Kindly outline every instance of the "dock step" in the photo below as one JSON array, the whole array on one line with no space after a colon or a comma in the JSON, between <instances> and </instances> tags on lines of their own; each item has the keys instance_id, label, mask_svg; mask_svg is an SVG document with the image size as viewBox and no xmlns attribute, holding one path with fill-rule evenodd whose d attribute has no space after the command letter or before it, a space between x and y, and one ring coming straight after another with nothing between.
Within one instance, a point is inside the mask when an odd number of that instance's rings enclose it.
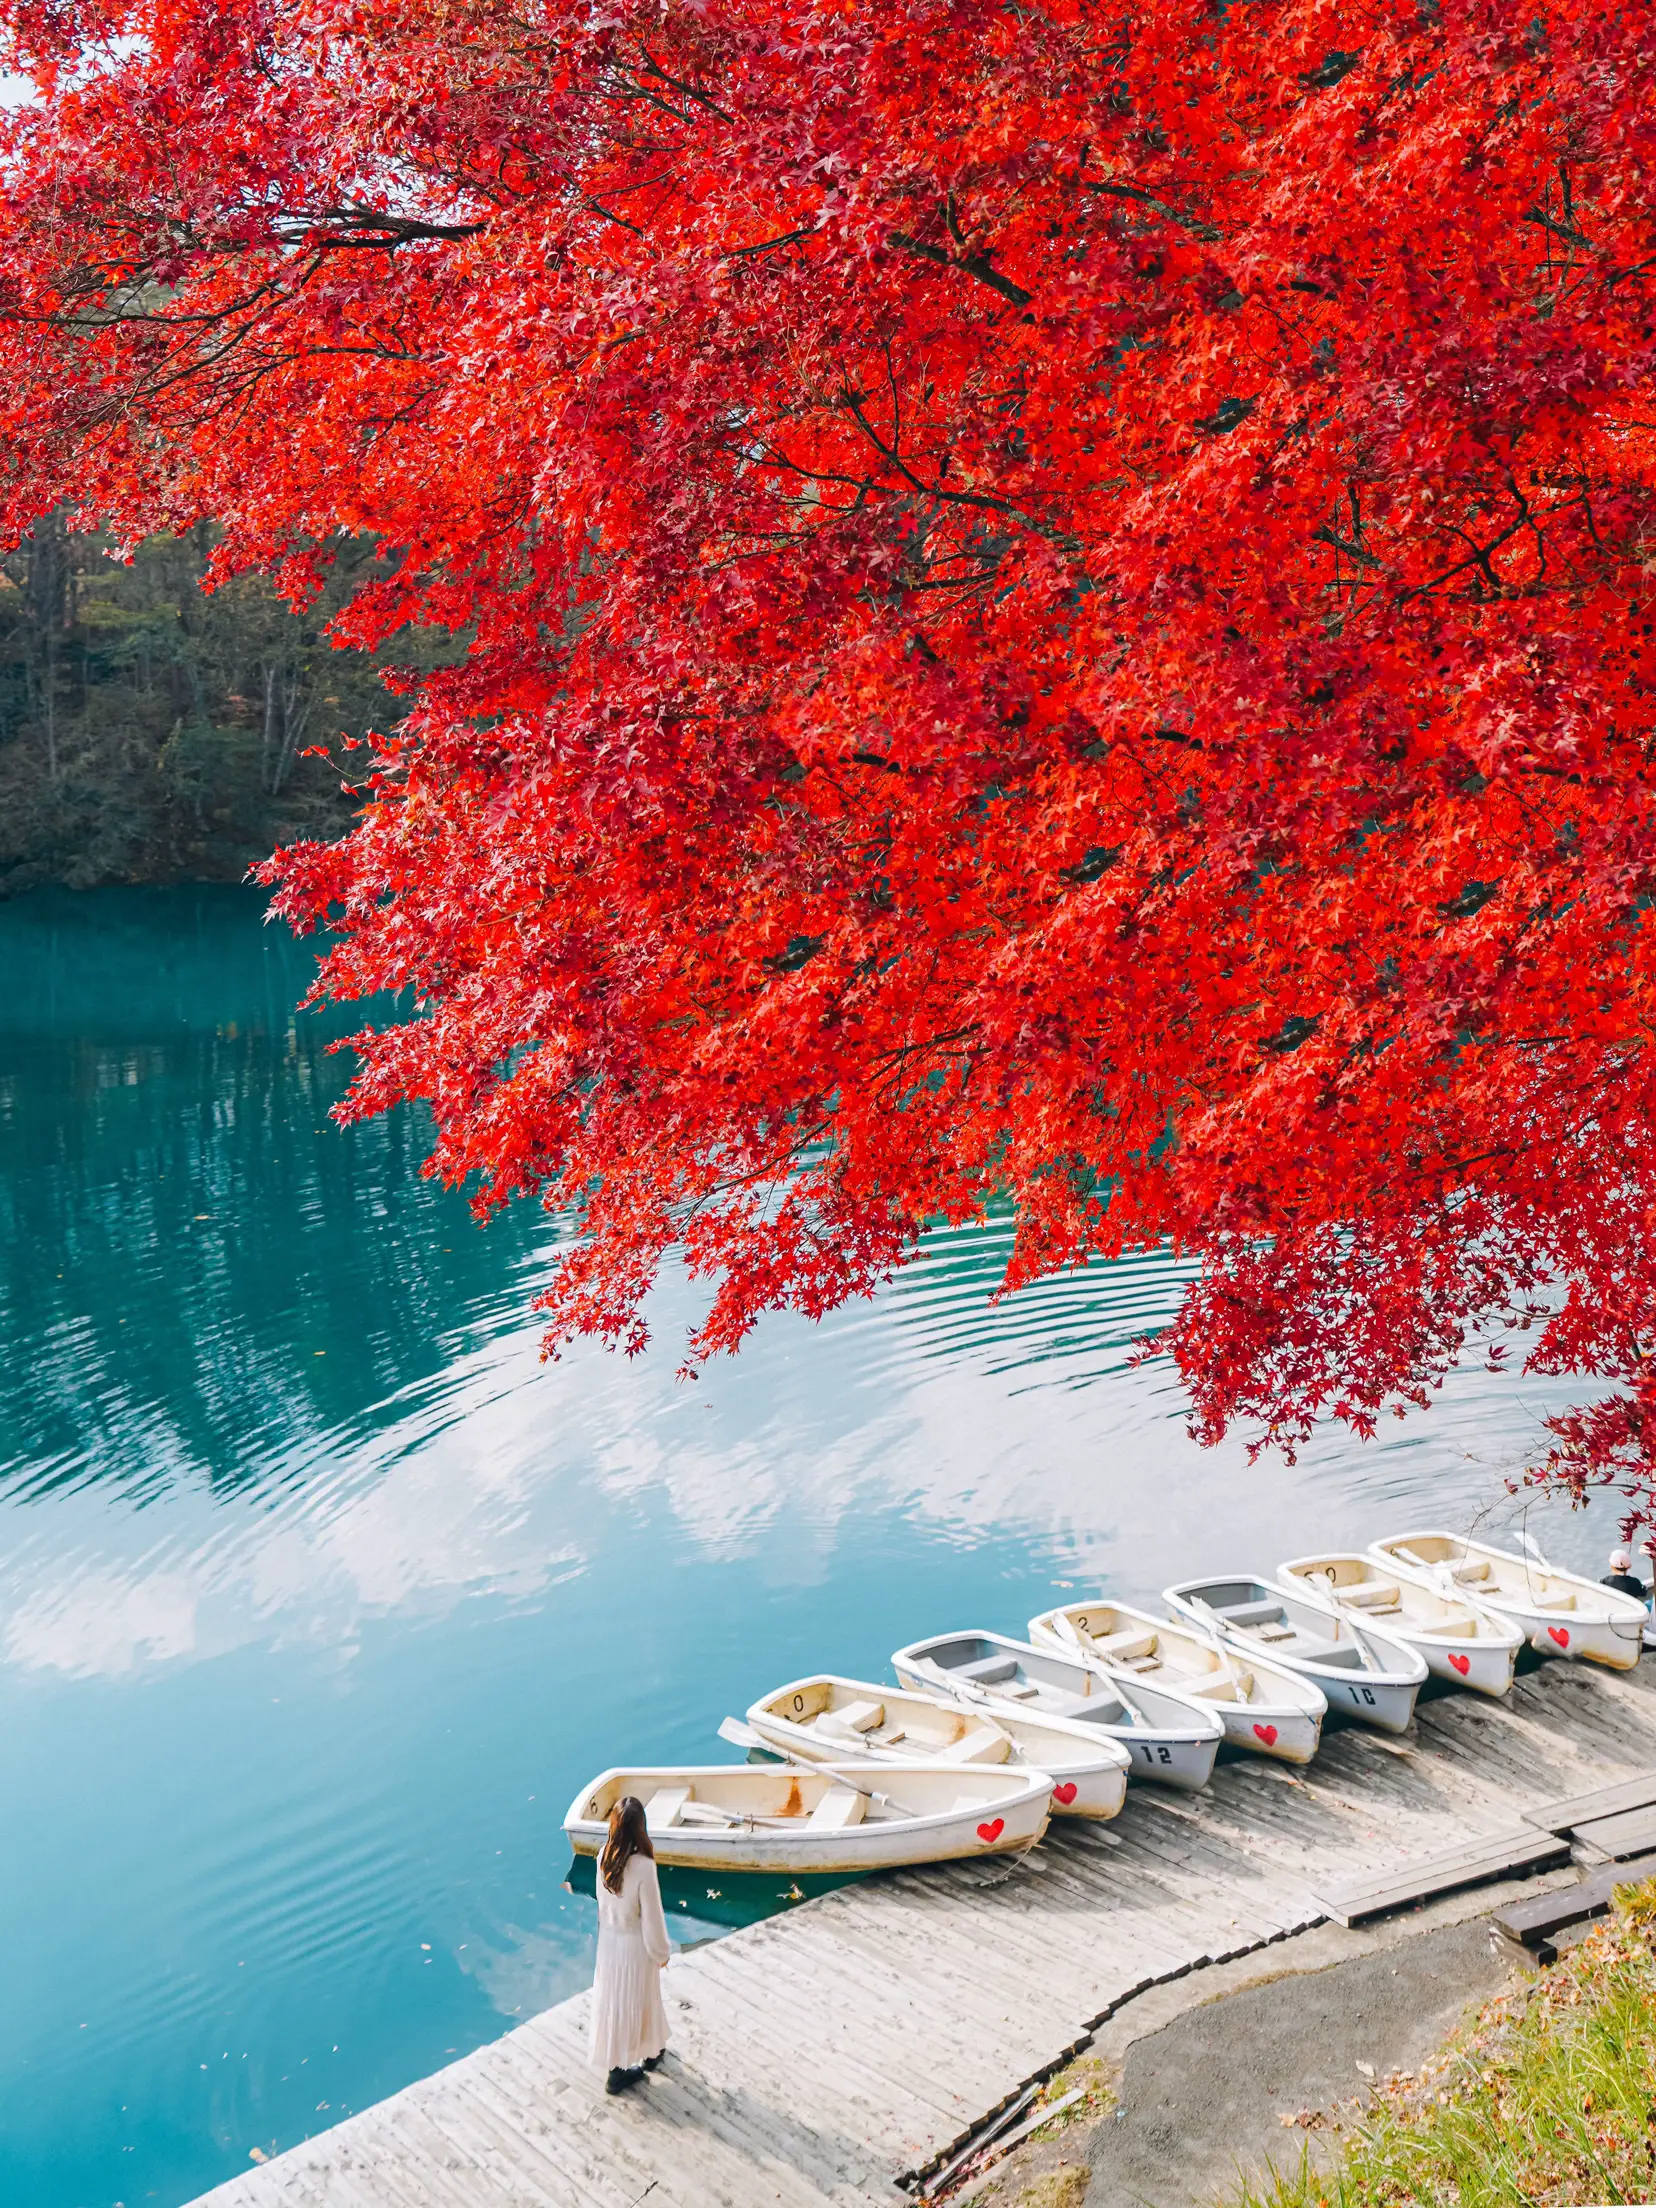
<instances>
[{"instance_id":1,"label":"dock step","mask_svg":"<svg viewBox=\"0 0 1656 2208\"><path fill-rule=\"evenodd\" d=\"M1329 1917L1348 1927L1466 1887L1563 1864L1570 1859L1569 1839L1527 1822L1511 1832L1485 1838L1396 1868L1377 1880L1327 1889L1316 1897Z\"/></svg>"},{"instance_id":2,"label":"dock step","mask_svg":"<svg viewBox=\"0 0 1656 2208\"><path fill-rule=\"evenodd\" d=\"M1542 1803L1522 1812L1526 1821L1556 1834L1568 1833L1585 1824L1656 1805L1656 1768L1629 1779L1577 1795Z\"/></svg>"},{"instance_id":3,"label":"dock step","mask_svg":"<svg viewBox=\"0 0 1656 2208\"><path fill-rule=\"evenodd\" d=\"M1570 1829L1578 1851L1590 1861L1624 1861L1656 1851L1656 1804L1574 1824Z\"/></svg>"},{"instance_id":4,"label":"dock step","mask_svg":"<svg viewBox=\"0 0 1656 2208\"><path fill-rule=\"evenodd\" d=\"M1528 1949L1543 1963L1556 1959L1555 1935L1560 1931L1609 1913L1615 1888L1656 1876L1656 1852L1631 1861L1606 1864L1585 1872L1577 1882L1511 1904L1496 1912L1492 1920L1497 1930L1514 1943Z\"/></svg>"}]
</instances>

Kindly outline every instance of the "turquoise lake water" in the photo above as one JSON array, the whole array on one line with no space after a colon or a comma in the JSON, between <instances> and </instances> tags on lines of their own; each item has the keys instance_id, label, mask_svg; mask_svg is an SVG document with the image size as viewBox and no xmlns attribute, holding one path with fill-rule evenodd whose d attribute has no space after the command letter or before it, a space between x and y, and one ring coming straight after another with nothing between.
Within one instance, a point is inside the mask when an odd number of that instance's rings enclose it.
<instances>
[{"instance_id":1,"label":"turquoise lake water","mask_svg":"<svg viewBox=\"0 0 1656 2208\"><path fill-rule=\"evenodd\" d=\"M1133 1338L1172 1308L1180 1276L1158 1258L1102 1268L989 1304L1006 1245L999 1227L939 1236L887 1293L818 1327L781 1319L695 1386L673 1378L693 1304L677 1280L655 1297L656 1350L631 1365L592 1348L542 1367L528 1302L556 1247L550 1223L528 1212L478 1232L461 1201L418 1179L422 1132L410 1116L343 1133L325 1117L347 1074L324 1045L346 1023L293 1013L312 961L241 890L46 893L0 907L0 1862L6 1966L0 1981L0 2201L7 2208L172 2208L589 1982L593 1904L567 1889L561 1814L585 1779L609 1761L718 1758L717 1720L810 1667L880 1674L894 1645L960 1624L1016 1628L1071 1584L1145 1596L1183 1572L1261 1563L1412 1520L1460 1523L1495 1504L1561 1390L1466 1371L1433 1409L1366 1448L1335 1435L1290 1467L1192 1446L1171 1371L1127 1366ZM1529 1521L1566 1560L1595 1561L1614 1529L1606 1510ZM681 1938L718 1930L681 1908Z\"/></svg>"}]
</instances>

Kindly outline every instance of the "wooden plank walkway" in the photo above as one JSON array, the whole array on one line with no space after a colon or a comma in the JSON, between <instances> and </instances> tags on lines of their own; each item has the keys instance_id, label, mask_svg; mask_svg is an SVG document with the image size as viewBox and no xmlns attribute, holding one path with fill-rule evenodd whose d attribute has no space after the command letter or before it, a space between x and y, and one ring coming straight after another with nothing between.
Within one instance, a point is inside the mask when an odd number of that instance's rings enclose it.
<instances>
[{"instance_id":1,"label":"wooden plank walkway","mask_svg":"<svg viewBox=\"0 0 1656 2208\"><path fill-rule=\"evenodd\" d=\"M1103 1827L1058 1824L1030 1857L906 1873L843 1890L676 1958L665 1980L674 2041L664 2069L631 2094L608 2100L584 2059L587 1995L560 2004L462 2060L206 2195L196 2208L545 2208L667 2208L805 2208L901 2198L895 2186L936 2161L1028 2080L1054 2067L1100 2020L1147 1987L1321 1922L1318 1892L1400 1870L1446 1849L1499 1841L1552 1800L1594 1794L1656 1767L1656 1663L1631 1676L1553 1662L1522 1678L1507 1703L1449 1694L1423 1703L1406 1739L1331 1728L1322 1754L1303 1776L1254 1758L1222 1763L1209 1794L1195 1798L1134 1786L1121 1818Z\"/></svg>"}]
</instances>

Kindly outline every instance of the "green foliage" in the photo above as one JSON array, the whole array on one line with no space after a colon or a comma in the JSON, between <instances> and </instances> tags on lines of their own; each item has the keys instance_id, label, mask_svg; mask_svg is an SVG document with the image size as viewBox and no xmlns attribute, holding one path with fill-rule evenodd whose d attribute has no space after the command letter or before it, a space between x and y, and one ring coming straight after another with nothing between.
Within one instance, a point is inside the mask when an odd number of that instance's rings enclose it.
<instances>
[{"instance_id":1,"label":"green foliage","mask_svg":"<svg viewBox=\"0 0 1656 2208\"><path fill-rule=\"evenodd\" d=\"M320 742L338 755L338 738L393 723L401 709L366 654L335 651L325 638L328 621L375 565L370 545L341 541L321 596L300 615L290 610L262 577L239 577L207 595L199 587L213 540L204 528L181 540L149 539L126 565L112 558L102 537L70 535L53 515L0 568L0 894L51 879L82 887L109 881L239 878L250 863L296 835L333 836L348 824L356 802L341 790L340 765L301 755ZM438 655L418 639L396 658L429 664Z\"/></svg>"},{"instance_id":2,"label":"green foliage","mask_svg":"<svg viewBox=\"0 0 1656 2208\"><path fill-rule=\"evenodd\" d=\"M1392 2082L1342 2141L1335 2166L1319 2170L1306 2155L1297 2174L1238 2195L1239 2208L1563 2208L1576 2202L1646 2202L1656 2194L1656 1890L1655 1884L1623 1891L1617 1916L1569 1952L1535 1986L1499 1998L1451 2040L1440 2059L1418 2078Z\"/></svg>"}]
</instances>

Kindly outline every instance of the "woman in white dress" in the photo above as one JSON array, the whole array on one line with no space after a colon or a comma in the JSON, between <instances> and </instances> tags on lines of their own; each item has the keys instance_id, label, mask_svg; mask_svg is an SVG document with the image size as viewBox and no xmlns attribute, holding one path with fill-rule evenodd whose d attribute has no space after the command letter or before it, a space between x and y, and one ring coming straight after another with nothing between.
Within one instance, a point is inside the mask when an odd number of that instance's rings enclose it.
<instances>
[{"instance_id":1,"label":"woman in white dress","mask_svg":"<svg viewBox=\"0 0 1656 2208\"><path fill-rule=\"evenodd\" d=\"M617 2095L658 2066L670 2035L659 1981L670 1950L654 1857L641 1801L628 1795L617 1802L610 1815L608 1835L600 1858L597 1885L599 1932L591 2020L589 2059L595 2068L606 2072L606 2092Z\"/></svg>"}]
</instances>

